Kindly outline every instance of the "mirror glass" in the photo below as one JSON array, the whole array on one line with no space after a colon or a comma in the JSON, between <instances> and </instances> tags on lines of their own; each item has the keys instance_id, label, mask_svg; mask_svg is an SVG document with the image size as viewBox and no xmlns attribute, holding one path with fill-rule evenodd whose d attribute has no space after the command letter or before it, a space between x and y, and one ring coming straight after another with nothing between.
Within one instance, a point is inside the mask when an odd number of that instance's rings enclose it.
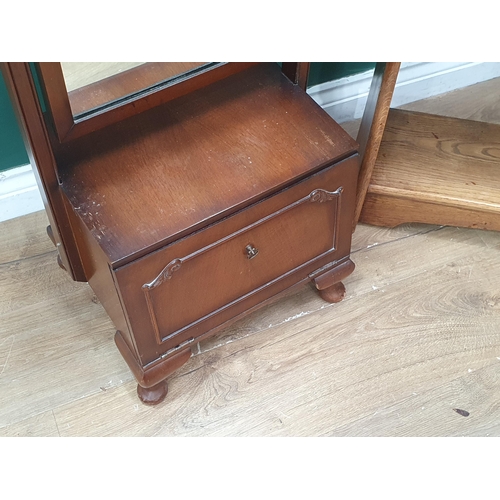
<instances>
[{"instance_id":1,"label":"mirror glass","mask_svg":"<svg viewBox=\"0 0 500 500\"><path fill-rule=\"evenodd\" d=\"M61 65L72 112L75 119L82 118L92 113L112 107L154 88L186 79L218 63L195 62L191 63L181 62L169 62L157 63L135 62L126 63L122 62L66 62Z\"/></svg>"}]
</instances>

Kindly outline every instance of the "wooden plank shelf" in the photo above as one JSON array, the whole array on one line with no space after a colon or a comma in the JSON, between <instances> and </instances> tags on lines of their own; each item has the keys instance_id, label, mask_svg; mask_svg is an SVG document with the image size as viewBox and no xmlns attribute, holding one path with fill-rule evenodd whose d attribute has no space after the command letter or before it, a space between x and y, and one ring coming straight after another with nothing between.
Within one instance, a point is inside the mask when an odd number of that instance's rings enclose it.
<instances>
[{"instance_id":1,"label":"wooden plank shelf","mask_svg":"<svg viewBox=\"0 0 500 500\"><path fill-rule=\"evenodd\" d=\"M440 116L424 113L390 109L379 152L359 221L370 224L393 227L403 223L412 222L500 230L500 125Z\"/></svg>"}]
</instances>

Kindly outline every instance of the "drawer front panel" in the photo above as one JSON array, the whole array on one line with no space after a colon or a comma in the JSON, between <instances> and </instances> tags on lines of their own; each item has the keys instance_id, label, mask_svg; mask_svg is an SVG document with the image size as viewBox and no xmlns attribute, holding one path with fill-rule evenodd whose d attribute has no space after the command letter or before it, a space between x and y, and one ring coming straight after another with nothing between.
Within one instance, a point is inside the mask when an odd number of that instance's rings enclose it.
<instances>
[{"instance_id":1,"label":"drawer front panel","mask_svg":"<svg viewBox=\"0 0 500 500\"><path fill-rule=\"evenodd\" d=\"M219 222L113 271L117 287L144 364L175 351L176 347L187 345L201 335L298 282L307 279L309 274L331 262L341 261L349 255L350 249L358 167L358 157L354 156L325 169L282 191Z\"/></svg>"},{"instance_id":2,"label":"drawer front panel","mask_svg":"<svg viewBox=\"0 0 500 500\"><path fill-rule=\"evenodd\" d=\"M270 282L326 253L335 249L342 187L333 192L315 190L307 196L264 218L224 238L189 255L172 260L152 282L144 284L143 288L158 342L165 341L189 327L195 322L226 307L250 293L254 293Z\"/></svg>"}]
</instances>

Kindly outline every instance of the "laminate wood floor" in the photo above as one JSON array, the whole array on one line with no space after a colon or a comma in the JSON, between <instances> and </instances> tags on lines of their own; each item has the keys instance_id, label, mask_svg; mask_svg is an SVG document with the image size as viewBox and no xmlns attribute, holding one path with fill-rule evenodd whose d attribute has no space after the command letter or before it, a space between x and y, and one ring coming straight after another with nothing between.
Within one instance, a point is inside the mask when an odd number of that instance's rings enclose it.
<instances>
[{"instance_id":1,"label":"laminate wood floor","mask_svg":"<svg viewBox=\"0 0 500 500\"><path fill-rule=\"evenodd\" d=\"M75 283L56 264L56 253L45 232L47 221L44 211L0 223L0 436L500 436L500 233L477 230L413 224L390 229L359 225L354 235L352 259L358 267L345 281L347 296L340 304L326 304L310 286L253 314L200 345L190 361L171 377L166 401L155 408L142 405L136 397L136 383L113 343L114 327L87 284ZM404 107L454 116L500 122L500 103L490 96L499 96L500 80L495 80ZM348 124L345 129L355 131L357 124ZM456 409L469 413L463 417Z\"/></svg>"}]
</instances>

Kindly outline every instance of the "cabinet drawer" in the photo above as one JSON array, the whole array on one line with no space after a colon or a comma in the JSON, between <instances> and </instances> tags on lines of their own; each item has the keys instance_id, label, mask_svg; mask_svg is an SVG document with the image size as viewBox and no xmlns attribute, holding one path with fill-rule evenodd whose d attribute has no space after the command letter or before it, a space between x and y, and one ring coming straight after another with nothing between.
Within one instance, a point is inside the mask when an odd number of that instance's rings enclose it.
<instances>
[{"instance_id":1,"label":"cabinet drawer","mask_svg":"<svg viewBox=\"0 0 500 500\"><path fill-rule=\"evenodd\" d=\"M290 274L303 272L304 276L324 264L325 257L332 261L338 252L342 225L349 226L342 234L348 240L338 258L349 251L357 162L357 157L341 165L329 168L287 189L220 222L116 271L116 275L130 316L137 316L138 308L149 317L155 343L165 349L196 337L198 333L197 325L221 314L221 323L229 316L223 314L238 304L257 294L264 300L278 291L291 285L285 280Z\"/></svg>"},{"instance_id":2,"label":"cabinet drawer","mask_svg":"<svg viewBox=\"0 0 500 500\"><path fill-rule=\"evenodd\" d=\"M265 285L321 255L335 249L341 193L341 187L334 192L317 190L276 212L222 239L191 254L174 259L160 273L154 280L142 286L153 319L158 341L166 340L193 322L213 313L252 292L256 292Z\"/></svg>"}]
</instances>

